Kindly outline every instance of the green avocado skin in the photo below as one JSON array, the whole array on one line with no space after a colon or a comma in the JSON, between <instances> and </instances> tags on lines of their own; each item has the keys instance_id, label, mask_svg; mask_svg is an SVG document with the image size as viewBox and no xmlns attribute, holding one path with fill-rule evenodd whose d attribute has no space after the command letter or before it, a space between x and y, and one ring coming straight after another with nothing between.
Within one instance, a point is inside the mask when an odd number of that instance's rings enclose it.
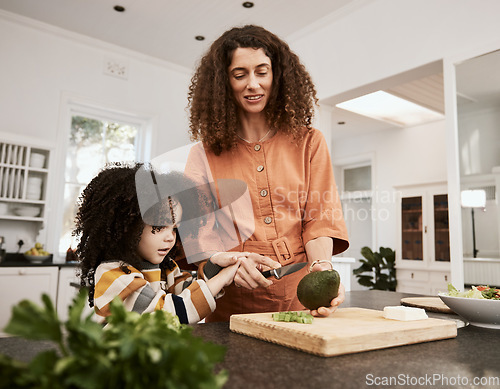
<instances>
[{"instance_id":1,"label":"green avocado skin","mask_svg":"<svg viewBox=\"0 0 500 389\"><path fill-rule=\"evenodd\" d=\"M297 296L302 305L308 309L315 310L322 306L329 307L332 299L337 298L340 281L339 273L335 270L326 270L324 271L312 272L303 277L297 287Z\"/></svg>"}]
</instances>

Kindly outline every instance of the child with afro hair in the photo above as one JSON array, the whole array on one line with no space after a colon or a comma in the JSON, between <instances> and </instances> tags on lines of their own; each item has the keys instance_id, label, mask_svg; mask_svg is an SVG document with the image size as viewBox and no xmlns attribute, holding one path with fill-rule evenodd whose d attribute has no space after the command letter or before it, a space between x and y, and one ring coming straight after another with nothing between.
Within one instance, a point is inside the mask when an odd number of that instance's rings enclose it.
<instances>
[{"instance_id":1,"label":"child with afro hair","mask_svg":"<svg viewBox=\"0 0 500 389\"><path fill-rule=\"evenodd\" d=\"M236 256L217 264L223 267L222 271L210 279L195 279L190 272L182 272L173 259L176 245L180 245L177 235L177 229L180 223L191 223L189 230L194 237L203 219L200 215L201 198L193 183L181 173L160 174L142 163L136 163L132 165L113 163L105 167L85 188L79 200L79 208L76 218L76 227L73 234L79 237L76 254L81 264L81 285L89 288L89 304L94 307L96 320L104 324L109 313L110 302L119 295L128 310L140 313L165 310L177 315L182 323L197 323L215 310L215 296L219 294L223 287L232 283L240 261ZM168 188L172 195L162 196L159 189Z\"/></svg>"}]
</instances>

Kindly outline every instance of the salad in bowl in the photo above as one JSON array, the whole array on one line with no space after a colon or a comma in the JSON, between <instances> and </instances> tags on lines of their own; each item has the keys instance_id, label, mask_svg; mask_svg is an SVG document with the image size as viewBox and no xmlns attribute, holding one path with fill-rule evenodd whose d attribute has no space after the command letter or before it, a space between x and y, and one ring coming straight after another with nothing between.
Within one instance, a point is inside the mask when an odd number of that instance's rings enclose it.
<instances>
[{"instance_id":1,"label":"salad in bowl","mask_svg":"<svg viewBox=\"0 0 500 389\"><path fill-rule=\"evenodd\" d=\"M452 284L448 284L448 293L439 293L438 295L445 304L457 314L474 326L489 328L500 329L500 289L488 286L472 286L471 290L462 291L458 291Z\"/></svg>"}]
</instances>

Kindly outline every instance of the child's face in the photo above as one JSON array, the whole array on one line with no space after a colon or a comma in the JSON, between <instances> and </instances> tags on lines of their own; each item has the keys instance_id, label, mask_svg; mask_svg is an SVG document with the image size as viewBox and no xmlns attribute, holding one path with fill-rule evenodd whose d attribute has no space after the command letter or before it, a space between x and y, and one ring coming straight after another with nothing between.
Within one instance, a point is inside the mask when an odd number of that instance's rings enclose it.
<instances>
[{"instance_id":1,"label":"child's face","mask_svg":"<svg viewBox=\"0 0 500 389\"><path fill-rule=\"evenodd\" d=\"M138 253L141 258L153 264L157 264L161 263L166 255L168 254L175 244L176 240L176 234L177 224L174 224L163 227L158 231L158 228L153 228L153 226L145 224L143 229L138 247ZM182 210L179 204L174 208L175 220L180 220L182 215Z\"/></svg>"}]
</instances>

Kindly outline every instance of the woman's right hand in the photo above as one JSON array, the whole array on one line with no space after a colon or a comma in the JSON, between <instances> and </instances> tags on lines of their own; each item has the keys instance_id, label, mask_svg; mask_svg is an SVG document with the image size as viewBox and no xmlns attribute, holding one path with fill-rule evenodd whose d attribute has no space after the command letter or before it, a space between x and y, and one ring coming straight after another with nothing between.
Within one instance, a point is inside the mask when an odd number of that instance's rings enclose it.
<instances>
[{"instance_id":1,"label":"woman's right hand","mask_svg":"<svg viewBox=\"0 0 500 389\"><path fill-rule=\"evenodd\" d=\"M262 275L262 271L281 267L280 263L260 254L246 252L238 254L243 255L247 258L242 260L234 278L234 282L237 287L243 287L251 290L260 287L268 287L274 283L271 280L267 279Z\"/></svg>"}]
</instances>

